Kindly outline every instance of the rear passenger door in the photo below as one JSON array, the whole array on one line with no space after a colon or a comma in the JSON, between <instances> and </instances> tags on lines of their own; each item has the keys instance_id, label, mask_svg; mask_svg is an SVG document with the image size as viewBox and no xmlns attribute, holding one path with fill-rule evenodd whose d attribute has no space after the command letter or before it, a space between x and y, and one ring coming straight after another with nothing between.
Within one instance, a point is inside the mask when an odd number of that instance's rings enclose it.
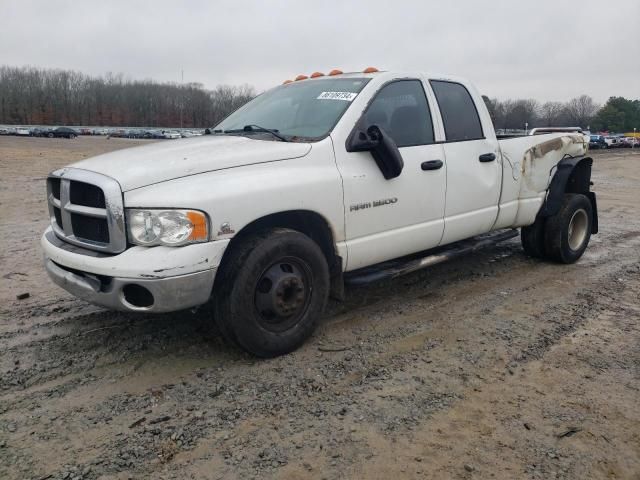
<instances>
[{"instance_id":1,"label":"rear passenger door","mask_svg":"<svg viewBox=\"0 0 640 480\"><path fill-rule=\"evenodd\" d=\"M441 243L445 244L490 231L498 215L498 206L501 187L501 171L499 145L496 138L486 138L478 110L468 89L462 83L440 80L431 80L430 83L435 95L440 111L445 132L444 151L447 168L447 181L444 236Z\"/></svg>"}]
</instances>

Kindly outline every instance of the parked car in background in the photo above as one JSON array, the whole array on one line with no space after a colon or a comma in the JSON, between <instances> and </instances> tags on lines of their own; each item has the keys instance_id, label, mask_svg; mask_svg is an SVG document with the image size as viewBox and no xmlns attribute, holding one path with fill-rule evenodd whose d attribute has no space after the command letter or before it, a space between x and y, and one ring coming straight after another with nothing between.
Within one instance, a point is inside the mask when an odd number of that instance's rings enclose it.
<instances>
[{"instance_id":1,"label":"parked car in background","mask_svg":"<svg viewBox=\"0 0 640 480\"><path fill-rule=\"evenodd\" d=\"M143 138L145 132L141 130L133 129L127 132L126 136L127 138L136 139Z\"/></svg>"},{"instance_id":2,"label":"parked car in background","mask_svg":"<svg viewBox=\"0 0 640 480\"><path fill-rule=\"evenodd\" d=\"M163 131L163 138L168 139L177 139L181 138L181 134L179 132L175 131L170 131L166 130L168 131Z\"/></svg>"},{"instance_id":3,"label":"parked car in background","mask_svg":"<svg viewBox=\"0 0 640 480\"><path fill-rule=\"evenodd\" d=\"M143 137L143 138L148 139L164 139L164 132L160 130L152 130L144 132Z\"/></svg>"},{"instance_id":4,"label":"parked car in background","mask_svg":"<svg viewBox=\"0 0 640 480\"><path fill-rule=\"evenodd\" d=\"M607 148L620 148L621 145L620 140L618 137L608 136L604 138L607 145Z\"/></svg>"},{"instance_id":5,"label":"parked car in background","mask_svg":"<svg viewBox=\"0 0 640 480\"><path fill-rule=\"evenodd\" d=\"M635 143L633 138L629 137L620 137L620 148L633 148L634 144Z\"/></svg>"},{"instance_id":6,"label":"parked car in background","mask_svg":"<svg viewBox=\"0 0 640 480\"><path fill-rule=\"evenodd\" d=\"M16 130L15 134L18 136L30 136L31 134L31 130L25 127L18 127Z\"/></svg>"},{"instance_id":7,"label":"parked car in background","mask_svg":"<svg viewBox=\"0 0 640 480\"><path fill-rule=\"evenodd\" d=\"M78 136L78 132L70 127L58 127L48 132L47 137L52 138L64 138L73 139Z\"/></svg>"},{"instance_id":8,"label":"parked car in background","mask_svg":"<svg viewBox=\"0 0 640 480\"><path fill-rule=\"evenodd\" d=\"M607 142L605 141L605 137L601 135L591 135L590 137L589 144L589 148L592 149L604 149L608 148Z\"/></svg>"},{"instance_id":9,"label":"parked car in background","mask_svg":"<svg viewBox=\"0 0 640 480\"><path fill-rule=\"evenodd\" d=\"M49 133L54 129L51 128L41 127L37 127L31 130L31 136L36 137L47 137Z\"/></svg>"},{"instance_id":10,"label":"parked car in background","mask_svg":"<svg viewBox=\"0 0 640 480\"><path fill-rule=\"evenodd\" d=\"M0 135L9 135L10 133L9 129L5 128L0 128Z\"/></svg>"}]
</instances>

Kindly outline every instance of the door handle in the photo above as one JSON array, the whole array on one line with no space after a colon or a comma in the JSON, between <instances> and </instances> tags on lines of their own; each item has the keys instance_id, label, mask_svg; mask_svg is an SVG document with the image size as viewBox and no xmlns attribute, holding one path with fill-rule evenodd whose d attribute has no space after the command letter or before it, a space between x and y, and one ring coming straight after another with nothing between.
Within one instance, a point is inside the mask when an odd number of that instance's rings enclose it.
<instances>
[{"instance_id":1,"label":"door handle","mask_svg":"<svg viewBox=\"0 0 640 480\"><path fill-rule=\"evenodd\" d=\"M479 161L482 162L490 162L495 160L496 159L496 155L493 153L486 153L479 156Z\"/></svg>"},{"instance_id":2,"label":"door handle","mask_svg":"<svg viewBox=\"0 0 640 480\"><path fill-rule=\"evenodd\" d=\"M443 162L440 160L431 160L433 161L428 161L422 162L421 167L422 171L431 170L436 170L440 169L443 165Z\"/></svg>"}]
</instances>

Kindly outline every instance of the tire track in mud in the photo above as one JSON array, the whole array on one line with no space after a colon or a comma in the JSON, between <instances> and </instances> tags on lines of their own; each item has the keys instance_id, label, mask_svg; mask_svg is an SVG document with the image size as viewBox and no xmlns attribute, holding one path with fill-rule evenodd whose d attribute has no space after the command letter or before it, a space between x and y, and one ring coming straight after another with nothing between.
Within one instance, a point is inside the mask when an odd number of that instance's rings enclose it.
<instances>
[{"instance_id":1,"label":"tire track in mud","mask_svg":"<svg viewBox=\"0 0 640 480\"><path fill-rule=\"evenodd\" d=\"M479 363L476 367L465 363L465 376L449 371L438 360L433 370L445 372L428 377L407 374L408 367L419 361L429 360L433 352L449 341L445 337L461 333L455 331L435 336L427 334L423 343L407 350L403 348L404 341L425 333L423 327L434 327L433 322L414 321L410 316L421 313L419 302L406 308L403 293L397 303L405 305L403 313L394 323L402 323L402 329L372 333L360 349L341 355L335 360L309 358L309 352L303 352L303 361L315 370L331 372L335 383L318 382L303 377L293 390L316 392L312 397L318 405L328 405L311 410L311 414L323 418L330 413L336 393L354 390L358 397L367 399L358 411L387 434L409 431L435 411L448 408L462 397L456 391L466 386L475 373L491 368L504 372L504 365L491 365L491 360ZM562 298L542 311L541 318L552 318L545 323L553 328L551 332L543 331L538 340L512 355L512 359L518 365L540 357L553 345L580 326L586 317L599 307L598 297L591 298L587 296L565 304ZM278 410L272 402L255 402L252 396L241 392L258 379L250 377L233 378L221 373L218 380L223 384L236 385L241 393L238 397L227 399L217 409L218 415L226 419L234 417L236 411L241 411L240 420L257 414L267 416ZM126 445L138 440L137 451L148 452L141 460L152 460L157 453L157 448L152 447L155 429L149 436L104 444L100 449L108 453L97 456L98 465L103 465L109 452L127 450ZM109 405L118 400L116 395L91 408L74 412L88 418L100 418L101 410L112 411ZM483 292L496 290L494 283L503 283L520 269L531 267L523 263L513 271L499 272L489 278L490 284L481 286ZM504 296L490 294L488 300L483 295L481 317L491 316L504 300ZM188 432L193 443L219 432L222 425L215 424L214 428L198 427L192 431L182 426L183 433ZM591 280L588 290L603 281L607 282L628 271L628 265L618 265L616 269ZM146 395L135 397L125 395L119 402L140 409L139 403L145 404ZM208 384L189 377L189 387L202 396L208 389ZM63 391L52 388L62 398L83 384L76 379L71 381ZM309 414L308 406L297 408L289 405L288 415L298 418ZM344 321L325 325L321 337L331 338L334 329L343 327ZM477 310L478 299L469 299L457 308L463 312ZM466 288L465 281L461 280L443 287L445 298L453 290ZM468 325L458 322L463 313L458 313L458 318L440 316L438 322L451 322L458 327L463 326L465 333ZM441 298L428 306L430 312L447 309L449 303ZM511 296L531 290L536 285L534 281L510 292ZM264 386L265 390L280 390L287 385L275 382ZM516 322L510 327L512 338L522 326ZM172 393L189 398L189 393L174 388ZM79 345L78 350L99 346L97 342L90 345ZM379 385L393 394L377 393ZM388 312L381 314L388 317L395 307L393 301ZM113 473L120 471L116 466L104 469ZM313 428L322 432L323 426L315 422ZM476 345L466 343L465 350L473 350ZM289 391L288 395L299 401L300 396ZM443 378L452 374L456 381L447 381ZM225 408L230 399L234 403L234 408ZM99 382L98 377L92 375L88 381ZM118 365L116 360L102 367ZM434 391L431 385L440 385L439 391ZM51 396L49 391L43 393L43 399ZM445 329L447 325L438 325L436 329ZM390 410L396 413L389 419ZM592 300L585 307L584 300ZM366 309L359 316L366 317ZM294 431L293 435L299 435L301 431ZM35 398L30 394L29 403ZM378 348L385 343L386 349Z\"/></svg>"}]
</instances>

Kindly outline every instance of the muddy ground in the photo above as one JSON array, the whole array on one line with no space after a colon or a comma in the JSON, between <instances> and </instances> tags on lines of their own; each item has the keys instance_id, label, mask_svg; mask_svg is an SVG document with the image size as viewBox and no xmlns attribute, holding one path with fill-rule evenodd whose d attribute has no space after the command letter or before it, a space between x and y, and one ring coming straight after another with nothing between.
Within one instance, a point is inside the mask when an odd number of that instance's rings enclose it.
<instances>
[{"instance_id":1,"label":"muddy ground","mask_svg":"<svg viewBox=\"0 0 640 480\"><path fill-rule=\"evenodd\" d=\"M299 352L272 360L257 360L223 343L206 310L155 316L113 313L77 300L49 282L41 265L38 237L47 225L44 178L50 170L86 156L139 143L132 140L89 138L55 140L0 137L0 460L0 479L126 479L131 478L194 479L493 478L640 479L640 151L595 152L594 179L599 202L601 233L594 237L582 261L568 267L525 258L518 239L398 280L347 290L347 301L331 305L319 330ZM29 292L29 298L17 300L16 295Z\"/></svg>"}]
</instances>

